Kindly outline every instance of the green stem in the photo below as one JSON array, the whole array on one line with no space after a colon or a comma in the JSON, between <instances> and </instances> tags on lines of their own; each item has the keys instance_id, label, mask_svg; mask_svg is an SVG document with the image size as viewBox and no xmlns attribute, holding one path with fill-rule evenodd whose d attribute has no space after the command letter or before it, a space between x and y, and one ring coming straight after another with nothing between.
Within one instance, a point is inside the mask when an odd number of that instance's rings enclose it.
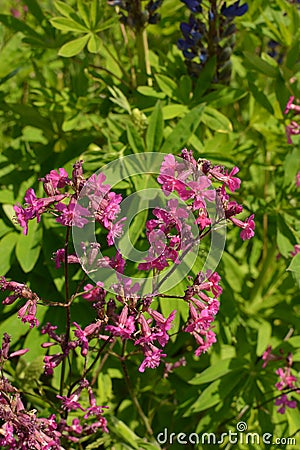
<instances>
[{"instance_id":1,"label":"green stem","mask_svg":"<svg viewBox=\"0 0 300 450\"><path fill-rule=\"evenodd\" d=\"M151 74L151 69L149 57L149 53L146 29L136 31L136 42L138 58L138 73L137 80L139 85L144 85L148 84L150 86L152 85Z\"/></svg>"},{"instance_id":2,"label":"green stem","mask_svg":"<svg viewBox=\"0 0 300 450\"><path fill-rule=\"evenodd\" d=\"M121 356L120 360L122 369L124 374L125 380L128 390L129 393L133 403L139 415L143 422L148 435L153 437L153 431L151 427L150 423L148 419L144 413L138 400L132 387L126 365L124 356ZM123 345L122 354L124 354L125 350L125 345L126 343L124 341Z\"/></svg>"}]
</instances>

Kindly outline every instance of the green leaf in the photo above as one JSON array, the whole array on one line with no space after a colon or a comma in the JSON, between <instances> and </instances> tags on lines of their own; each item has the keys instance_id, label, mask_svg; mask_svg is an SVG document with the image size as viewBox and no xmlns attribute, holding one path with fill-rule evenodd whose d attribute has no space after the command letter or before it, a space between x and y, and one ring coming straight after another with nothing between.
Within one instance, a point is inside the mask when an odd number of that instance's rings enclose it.
<instances>
[{"instance_id":1,"label":"green leaf","mask_svg":"<svg viewBox=\"0 0 300 450\"><path fill-rule=\"evenodd\" d=\"M284 186L287 186L295 183L295 178L298 171L298 165L300 158L300 147L295 147L292 151L288 152L285 158L283 166L284 172Z\"/></svg>"},{"instance_id":2,"label":"green leaf","mask_svg":"<svg viewBox=\"0 0 300 450\"><path fill-rule=\"evenodd\" d=\"M99 19L99 4L100 4L99 0L93 0L91 1L90 10L90 22L92 26L93 29L97 23Z\"/></svg>"},{"instance_id":3,"label":"green leaf","mask_svg":"<svg viewBox=\"0 0 300 450\"><path fill-rule=\"evenodd\" d=\"M124 442L132 446L133 449L138 449L139 447L137 443L138 437L124 422L118 419L114 416L111 417L113 423L112 428L111 426L113 432L117 435L119 444L120 443L124 443Z\"/></svg>"},{"instance_id":4,"label":"green leaf","mask_svg":"<svg viewBox=\"0 0 300 450\"><path fill-rule=\"evenodd\" d=\"M26 274L31 271L35 265L38 259L41 250L42 236L42 228L36 221L31 221L28 225L28 234L26 237L23 233L19 234L17 243L16 248L16 255L21 267Z\"/></svg>"},{"instance_id":5,"label":"green leaf","mask_svg":"<svg viewBox=\"0 0 300 450\"><path fill-rule=\"evenodd\" d=\"M97 33L98 33L110 28L111 26L115 24L117 20L117 16L113 16L113 17L104 22L100 23L98 23L94 31Z\"/></svg>"},{"instance_id":6,"label":"green leaf","mask_svg":"<svg viewBox=\"0 0 300 450\"><path fill-rule=\"evenodd\" d=\"M155 74L155 78L159 87L161 90L161 91L165 93L168 97L173 98L177 89L177 85L176 84L172 79L165 75L157 74Z\"/></svg>"},{"instance_id":7,"label":"green leaf","mask_svg":"<svg viewBox=\"0 0 300 450\"><path fill-rule=\"evenodd\" d=\"M128 114L131 114L131 108L129 103L126 97L120 89L116 87L112 88L113 87L108 86L108 88L113 97L108 98L113 102L115 103L128 112Z\"/></svg>"},{"instance_id":8,"label":"green leaf","mask_svg":"<svg viewBox=\"0 0 300 450\"><path fill-rule=\"evenodd\" d=\"M287 269L287 271L290 271L295 272L296 278L299 279L300 279L300 253L293 257L291 262Z\"/></svg>"},{"instance_id":9,"label":"green leaf","mask_svg":"<svg viewBox=\"0 0 300 450\"><path fill-rule=\"evenodd\" d=\"M180 117L187 113L189 111L187 106L186 105L176 104L169 104L171 105L167 105L162 108L163 116L164 120L167 120Z\"/></svg>"},{"instance_id":10,"label":"green leaf","mask_svg":"<svg viewBox=\"0 0 300 450\"><path fill-rule=\"evenodd\" d=\"M72 31L81 33L82 32L88 32L89 30L86 26L81 24L81 23L74 20L70 18L58 17L54 17L56 18L50 19L51 24L56 28L63 31Z\"/></svg>"},{"instance_id":11,"label":"green leaf","mask_svg":"<svg viewBox=\"0 0 300 450\"><path fill-rule=\"evenodd\" d=\"M26 0L26 4L28 7L31 13L41 22L45 19L45 15L44 15L43 11L40 6L36 0Z\"/></svg>"},{"instance_id":12,"label":"green leaf","mask_svg":"<svg viewBox=\"0 0 300 450\"><path fill-rule=\"evenodd\" d=\"M79 15L88 28L90 28L89 9L87 4L82 0L77 0L77 6Z\"/></svg>"},{"instance_id":13,"label":"green leaf","mask_svg":"<svg viewBox=\"0 0 300 450\"><path fill-rule=\"evenodd\" d=\"M193 134L197 128L201 120L201 118L205 105L201 104L194 108L190 111L181 119L179 121L175 127L165 141L161 149L161 153L171 153L180 150L185 145L186 145L188 140Z\"/></svg>"},{"instance_id":14,"label":"green leaf","mask_svg":"<svg viewBox=\"0 0 300 450\"><path fill-rule=\"evenodd\" d=\"M255 84L249 81L249 87L252 94L256 101L262 106L271 114L273 115L274 114L274 110L273 107L267 97L263 92L262 90L259 90Z\"/></svg>"},{"instance_id":15,"label":"green leaf","mask_svg":"<svg viewBox=\"0 0 300 450\"><path fill-rule=\"evenodd\" d=\"M149 123L146 135L146 143L147 151L150 152L155 151L159 151L163 136L163 132L164 124L162 109L160 101L157 101L154 109L149 119Z\"/></svg>"},{"instance_id":16,"label":"green leaf","mask_svg":"<svg viewBox=\"0 0 300 450\"><path fill-rule=\"evenodd\" d=\"M165 98L166 95L162 92L157 92L154 88L147 86L139 86L137 89L138 92L145 96L150 97L162 99Z\"/></svg>"},{"instance_id":17,"label":"green leaf","mask_svg":"<svg viewBox=\"0 0 300 450\"><path fill-rule=\"evenodd\" d=\"M193 93L193 102L197 103L202 102L203 102L202 96L211 85L211 82L215 73L216 63L216 58L215 56L213 57L208 59L208 61L203 69L200 73Z\"/></svg>"},{"instance_id":18,"label":"green leaf","mask_svg":"<svg viewBox=\"0 0 300 450\"><path fill-rule=\"evenodd\" d=\"M256 353L257 356L261 356L263 354L270 343L271 338L272 334L272 326L269 322L265 321L260 321L259 323L257 340Z\"/></svg>"},{"instance_id":19,"label":"green leaf","mask_svg":"<svg viewBox=\"0 0 300 450\"><path fill-rule=\"evenodd\" d=\"M2 23L9 28L10 28L16 32L21 32L28 36L36 37L39 38L41 37L37 32L22 21L12 16L3 14L0 14L0 22Z\"/></svg>"},{"instance_id":20,"label":"green leaf","mask_svg":"<svg viewBox=\"0 0 300 450\"><path fill-rule=\"evenodd\" d=\"M87 48L90 53L98 53L101 46L101 41L99 37L97 35L93 34L92 34L88 42Z\"/></svg>"},{"instance_id":21,"label":"green leaf","mask_svg":"<svg viewBox=\"0 0 300 450\"><path fill-rule=\"evenodd\" d=\"M88 41L90 37L90 34L86 34L86 35L71 41L63 45L60 49L58 53L60 56L67 57L71 57L76 55L82 51Z\"/></svg>"},{"instance_id":22,"label":"green leaf","mask_svg":"<svg viewBox=\"0 0 300 450\"><path fill-rule=\"evenodd\" d=\"M134 153L140 153L144 152L144 146L143 141L138 132L134 126L130 121L126 126L127 136L128 141L131 148Z\"/></svg>"},{"instance_id":23,"label":"green leaf","mask_svg":"<svg viewBox=\"0 0 300 450\"><path fill-rule=\"evenodd\" d=\"M202 392L200 396L196 401L191 407L190 409L192 413L203 411L216 405L224 400L241 380L242 371L237 371L231 374L226 375L222 378L217 380L212 383Z\"/></svg>"},{"instance_id":24,"label":"green leaf","mask_svg":"<svg viewBox=\"0 0 300 450\"><path fill-rule=\"evenodd\" d=\"M201 118L201 121L206 125L213 130L224 133L227 133L232 132L232 125L229 119L224 115L212 107L206 106Z\"/></svg>"},{"instance_id":25,"label":"green leaf","mask_svg":"<svg viewBox=\"0 0 300 450\"><path fill-rule=\"evenodd\" d=\"M288 257L290 253L291 250L293 250L293 243L295 239L295 238L284 218L285 217L278 214L277 217L277 244L280 252L284 257Z\"/></svg>"},{"instance_id":26,"label":"green leaf","mask_svg":"<svg viewBox=\"0 0 300 450\"><path fill-rule=\"evenodd\" d=\"M18 235L16 232L11 232L7 234L0 240L0 253L2 256L0 259L0 273L1 275L5 275L9 270L11 266L11 256L12 254L17 241Z\"/></svg>"},{"instance_id":27,"label":"green leaf","mask_svg":"<svg viewBox=\"0 0 300 450\"><path fill-rule=\"evenodd\" d=\"M57 0L54 3L55 8L63 15L67 17L68 17L76 15L76 13L74 9L68 4L64 2Z\"/></svg>"},{"instance_id":28,"label":"green leaf","mask_svg":"<svg viewBox=\"0 0 300 450\"><path fill-rule=\"evenodd\" d=\"M204 384L215 380L220 378L229 373L240 369L245 366L248 362L247 360L239 358L230 358L224 359L219 361L206 369L201 373L197 375L189 381L189 384L196 385Z\"/></svg>"},{"instance_id":29,"label":"green leaf","mask_svg":"<svg viewBox=\"0 0 300 450\"><path fill-rule=\"evenodd\" d=\"M274 67L270 64L267 62L263 60L258 56L250 52L245 51L247 52L244 52L245 59L245 63L247 64L249 68L257 71L263 74L268 77L275 78L277 77L279 73L278 68Z\"/></svg>"},{"instance_id":30,"label":"green leaf","mask_svg":"<svg viewBox=\"0 0 300 450\"><path fill-rule=\"evenodd\" d=\"M289 238L284 234L283 234L279 228L277 228L277 243L280 254L281 254L285 257L289 257L288 256L290 252L293 248L293 246Z\"/></svg>"}]
</instances>

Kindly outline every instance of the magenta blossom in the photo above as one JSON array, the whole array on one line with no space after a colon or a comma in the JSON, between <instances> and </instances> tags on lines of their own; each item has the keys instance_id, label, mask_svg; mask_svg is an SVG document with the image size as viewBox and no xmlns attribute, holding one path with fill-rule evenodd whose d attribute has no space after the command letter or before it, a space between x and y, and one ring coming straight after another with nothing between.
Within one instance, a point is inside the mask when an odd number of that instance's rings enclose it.
<instances>
[{"instance_id":1,"label":"magenta blossom","mask_svg":"<svg viewBox=\"0 0 300 450\"><path fill-rule=\"evenodd\" d=\"M229 219L236 225L242 229L240 236L243 240L247 240L253 237L254 235L255 223L253 219L254 219L254 214L253 214L243 222L240 220L233 217Z\"/></svg>"}]
</instances>

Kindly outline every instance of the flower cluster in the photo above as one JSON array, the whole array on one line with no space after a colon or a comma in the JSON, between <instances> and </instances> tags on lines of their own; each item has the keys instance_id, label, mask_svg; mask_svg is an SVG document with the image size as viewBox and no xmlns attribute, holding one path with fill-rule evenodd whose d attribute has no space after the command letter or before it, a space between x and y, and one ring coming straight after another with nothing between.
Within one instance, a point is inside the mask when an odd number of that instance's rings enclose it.
<instances>
[{"instance_id":1,"label":"flower cluster","mask_svg":"<svg viewBox=\"0 0 300 450\"><path fill-rule=\"evenodd\" d=\"M224 1L220 6L214 1L210 1L208 6L203 4L201 0L182 0L191 12L188 22L182 22L180 27L183 37L178 40L177 46L182 51L190 76L197 77L206 64L211 58L216 57L216 69L214 82L223 83L229 82L231 74L231 63L230 59L235 43L235 36L236 28L234 22L235 17L244 15L248 9L247 3L240 5L240 0L228 6Z\"/></svg>"},{"instance_id":2,"label":"flower cluster","mask_svg":"<svg viewBox=\"0 0 300 450\"><path fill-rule=\"evenodd\" d=\"M275 399L275 405L279 407L277 411L281 414L284 414L287 407L293 409L297 407L297 402L294 400L290 400L288 394L289 392L294 391L298 393L300 392L297 385L297 377L292 374L293 358L290 352L285 358L283 351L280 351L280 355L272 354L272 347L268 346L262 357L263 361L264 361L262 367L265 368L269 362L280 361L285 360L285 367L279 367L275 372L279 379L275 384L275 388L282 393Z\"/></svg>"},{"instance_id":3,"label":"flower cluster","mask_svg":"<svg viewBox=\"0 0 300 450\"><path fill-rule=\"evenodd\" d=\"M43 213L51 213L61 225L68 227L74 226L82 228L90 221L95 219L102 227L108 231L107 239L108 245L112 245L114 238L121 235L124 218L117 223L116 219L120 211L120 203L123 197L110 190L109 184L103 184L105 180L105 175L101 173L98 175L92 175L89 180L89 190L87 193L90 199L89 204L85 207L81 206L77 201L79 195L87 180L83 177L82 160L74 164L71 179L68 174L62 167L57 171L53 170L43 178L39 179L42 181L46 197L37 199L34 189L31 188L26 191L25 198L25 206L17 205L14 206L17 220L23 229L25 236L28 232L28 222L35 218L39 222ZM55 256L56 263L57 267L64 259L64 249L59 249ZM68 261L72 263L78 262L74 254L74 259L70 254Z\"/></svg>"},{"instance_id":4,"label":"flower cluster","mask_svg":"<svg viewBox=\"0 0 300 450\"><path fill-rule=\"evenodd\" d=\"M50 338L41 345L46 353L44 357L44 375L51 378L59 365L64 370L67 361L75 355L82 360L84 371L81 378L68 387L62 385L57 399L62 403L58 409L61 418L57 423L54 415L47 419L37 419L35 414L31 416L33 429L38 430L42 444L35 444L37 448L58 448L60 438L77 443L81 436L87 436L99 430L107 432L107 422L103 415L105 407L97 406L93 392L93 383L86 377L100 356L120 339L126 352L119 356L121 364L126 359L141 353L143 359L138 362L138 370L155 369L161 364L165 365L165 375L187 362L183 359L173 363L167 361L167 347L176 313L175 308L166 318L157 308L157 298L165 297L154 280L152 293L144 294L139 283L124 275L127 262L119 250L109 256L102 256L99 242L80 242L82 258L69 250L69 236L71 226L83 231L83 236L88 235L87 228L92 223L105 232L108 248L121 234L125 218L118 220L122 199L121 195L112 191L110 184L105 184L106 176L101 172L85 179L81 161L74 164L71 178L64 168L53 170L41 179L46 196L38 199L32 187L25 193L25 206L18 205L14 207L19 224L27 235L29 221L35 219L39 222L43 213L50 213L59 224L66 228L66 245L55 252L53 256L57 270L63 265L80 263L87 274L100 270L113 269L117 281L110 286L110 295L101 279L94 285L82 282L74 294L66 294L65 303L44 301L25 284L0 278L0 289L11 293L3 302L7 305L24 298L25 304L19 309L18 317L32 326L40 326L36 317L37 305L45 303L49 306L63 307L67 312L66 332L58 333L58 327L48 322L41 329L42 334ZM236 166L230 171L205 159L196 161L191 151L183 148L179 159L170 154L164 157L157 180L166 198L166 206L154 208L152 217L146 222L146 235L150 245L145 261L138 265L139 271L150 271L155 275L162 273L171 265L176 269L182 257L216 227L223 226L228 221L242 230L240 235L243 240L253 238L255 226L252 213L244 222L236 217L244 208L229 196L240 188L241 180L236 176L239 170ZM219 309L219 298L222 292L219 274L210 270L200 271L193 281L189 281L183 294L166 296L185 302L189 315L186 323L181 323L181 331L190 334L195 339L197 346L195 353L197 357L206 352L216 340L214 322ZM95 319L85 326L71 320L70 309L74 300L81 298L94 308ZM9 338L5 335L0 361L26 351L22 350L9 356ZM66 419L70 410L82 414L71 422ZM6 434L13 436L18 432L16 428L11 429L8 421ZM90 404L87 408L83 402L87 396ZM55 436L49 441L47 431ZM20 414L19 410L13 410L11 414ZM64 282L68 283L67 270ZM21 412L26 419L29 413Z\"/></svg>"},{"instance_id":5,"label":"flower cluster","mask_svg":"<svg viewBox=\"0 0 300 450\"><path fill-rule=\"evenodd\" d=\"M299 135L300 133L300 124L295 120L290 120L290 122L286 127L286 132L287 140L289 144L293 144L293 142L291 138L292 135ZM297 105L298 101L297 99L297 103L294 103L295 97L291 95L285 109L284 114L288 114L292 111L294 115L296 115L300 113L300 106L298 103Z\"/></svg>"},{"instance_id":6,"label":"flower cluster","mask_svg":"<svg viewBox=\"0 0 300 450\"><path fill-rule=\"evenodd\" d=\"M157 11L162 4L163 0L149 0L143 9L141 0L129 1L131 0L108 0L108 5L113 6L120 8L119 14L121 15L121 22L133 29L137 31L144 29L147 24L156 24L160 20L160 16Z\"/></svg>"}]
</instances>

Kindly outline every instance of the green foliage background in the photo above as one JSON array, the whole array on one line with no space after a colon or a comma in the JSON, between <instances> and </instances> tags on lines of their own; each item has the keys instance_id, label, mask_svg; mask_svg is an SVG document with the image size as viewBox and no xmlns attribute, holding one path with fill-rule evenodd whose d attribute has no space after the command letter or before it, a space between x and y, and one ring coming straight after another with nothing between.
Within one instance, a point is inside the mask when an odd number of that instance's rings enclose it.
<instances>
[{"instance_id":1,"label":"green foliage background","mask_svg":"<svg viewBox=\"0 0 300 450\"><path fill-rule=\"evenodd\" d=\"M0 16L0 175L1 179L0 204L0 275L26 283L43 298L56 301L62 299L63 272L55 269L50 255L64 243L63 230L51 219L44 218L39 226L31 222L28 236L24 237L19 226L12 219L15 202L22 203L26 189L33 186L40 195L37 179L55 168L64 167L69 171L76 160L83 158L85 170L91 173L106 163L126 154L150 151L178 154L182 147L192 148L196 156L231 167L238 165L243 185L235 199L244 205L246 213L255 212L256 236L249 242L242 243L236 230L229 230L226 246L219 268L224 289L216 327L218 341L207 355L197 358L193 355L193 343L184 335L174 336L167 349L171 362L185 355L188 364L163 379L162 369L138 374L138 359L129 362L128 369L133 386L153 430L153 436L146 436L144 426L128 393L118 362L110 357L98 375L98 403L107 405L110 434L83 442L80 448L149 449L159 448L154 438L167 427L169 432L197 433L234 431L239 420L247 422L249 432L271 433L276 437L296 437L299 443L300 411L289 409L284 416L278 414L272 398L277 377L271 365L262 370L261 356L268 345L293 352L297 368L300 361L299 257L291 258L293 246L300 243L299 192L295 185L295 177L300 168L299 136L295 136L293 146L286 143L285 128L288 122L283 112L290 96L300 99L300 14L296 5L284 0L249 0L249 12L237 20L237 43L232 57L233 71L230 85L212 84L215 62L211 60L197 80L190 79L176 42L180 36L179 23L189 15L184 4L176 0L165 0L161 9L161 22L147 28L149 51L147 55L151 70L151 83L147 82L137 35L121 28L116 11L102 0L55 1L26 0L29 11L25 18L17 19L10 14L11 1L4 1ZM51 385L41 378L43 364L39 346L44 339L36 329L29 331L16 317L17 306L1 306L1 334L5 331L12 335L13 345L30 347L31 351L9 368L14 382L25 391L28 408L36 408L45 416L52 410L44 400L59 381L58 375ZM75 304L72 318L83 325L92 320L92 310L83 302ZM39 319L42 323L52 320L63 329L64 318L45 308L40 308ZM281 64L269 56L267 44L271 38L279 43L284 56ZM136 222L132 234L141 241L146 239L140 222ZM240 445L234 448L296 448L292 446ZM125 181L119 190L126 196L135 188ZM164 298L163 310L175 309L172 301ZM78 273L71 267L74 287ZM210 448L206 444L187 448ZM170 448L182 448L175 442ZM231 448L230 443L219 448ZM299 393L292 396L300 401Z\"/></svg>"}]
</instances>

